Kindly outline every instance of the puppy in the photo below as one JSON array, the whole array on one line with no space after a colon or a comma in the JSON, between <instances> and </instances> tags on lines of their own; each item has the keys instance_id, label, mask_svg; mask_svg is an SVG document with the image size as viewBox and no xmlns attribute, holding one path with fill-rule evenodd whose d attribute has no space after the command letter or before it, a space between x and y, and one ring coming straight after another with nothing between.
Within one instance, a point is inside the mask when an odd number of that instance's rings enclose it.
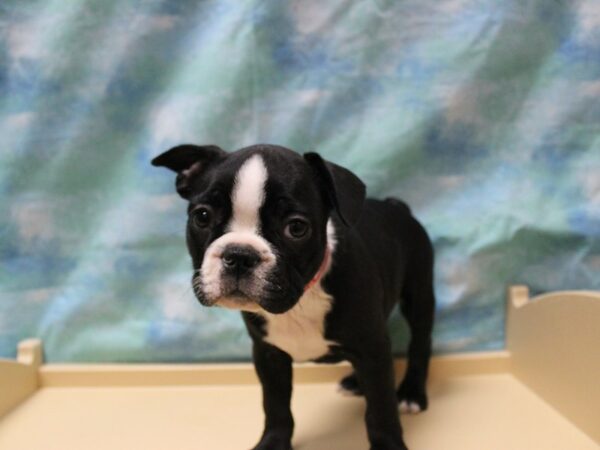
<instances>
[{"instance_id":1,"label":"puppy","mask_svg":"<svg viewBox=\"0 0 600 450\"><path fill-rule=\"evenodd\" d=\"M427 408L426 381L431 350L431 335L434 315L433 252L429 237L403 202L393 199L383 200L365 199L365 185L353 173L312 153L300 155L288 149L273 145L254 145L229 154L215 146L180 145L153 159L152 165L166 167L176 172L176 190L188 203L187 246L193 262L192 288L201 304L240 310L253 344L253 361L262 386L265 419L264 432L254 450L290 450L294 424L290 408L292 388L292 361L310 361L330 363L348 360L355 371L341 381L341 388L366 398L366 425L371 449L406 449L398 416L398 405L403 412L417 413ZM408 322L411 334L406 375L396 391L390 341L386 328L387 317L397 303Z\"/></svg>"}]
</instances>

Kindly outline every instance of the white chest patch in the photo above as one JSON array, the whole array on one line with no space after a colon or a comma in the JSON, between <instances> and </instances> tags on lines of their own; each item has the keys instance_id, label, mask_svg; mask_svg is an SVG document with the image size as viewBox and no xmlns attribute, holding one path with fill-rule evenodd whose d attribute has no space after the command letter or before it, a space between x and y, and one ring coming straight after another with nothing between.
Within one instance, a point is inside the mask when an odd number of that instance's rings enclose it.
<instances>
[{"instance_id":1,"label":"white chest patch","mask_svg":"<svg viewBox=\"0 0 600 450\"><path fill-rule=\"evenodd\" d=\"M306 292L292 309L283 314L271 314L264 311L260 313L266 320L265 330L266 334L264 340L289 354L294 360L300 362L318 358L328 353L330 345L335 345L335 341L329 341L324 338L324 318L331 308L332 297L323 290L319 282Z\"/></svg>"}]
</instances>

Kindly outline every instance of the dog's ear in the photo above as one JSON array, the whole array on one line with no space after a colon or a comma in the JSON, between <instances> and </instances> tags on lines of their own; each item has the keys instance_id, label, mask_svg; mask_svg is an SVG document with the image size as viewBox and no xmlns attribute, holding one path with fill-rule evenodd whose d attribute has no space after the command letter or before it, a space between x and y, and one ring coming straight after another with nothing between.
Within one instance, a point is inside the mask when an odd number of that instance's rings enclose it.
<instances>
[{"instance_id":1,"label":"dog's ear","mask_svg":"<svg viewBox=\"0 0 600 450\"><path fill-rule=\"evenodd\" d=\"M184 144L172 148L151 160L152 165L166 167L177 173L176 182L176 190L182 198L188 199L191 192L191 180L202 172L210 165L218 161L228 154L219 147L212 145L200 146L188 144Z\"/></svg>"},{"instance_id":2,"label":"dog's ear","mask_svg":"<svg viewBox=\"0 0 600 450\"><path fill-rule=\"evenodd\" d=\"M362 211L366 193L366 189L364 183L352 172L340 166L325 160L317 153L312 152L304 154L304 158L311 167L322 190L331 207L336 211L342 221L348 226L354 225L358 220Z\"/></svg>"}]
</instances>

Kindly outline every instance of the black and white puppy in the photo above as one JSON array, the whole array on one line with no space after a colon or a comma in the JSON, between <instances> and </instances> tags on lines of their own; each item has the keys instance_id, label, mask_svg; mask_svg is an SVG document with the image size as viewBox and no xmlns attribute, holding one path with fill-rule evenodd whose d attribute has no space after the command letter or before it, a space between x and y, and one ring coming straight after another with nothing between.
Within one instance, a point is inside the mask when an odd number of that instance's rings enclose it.
<instances>
[{"instance_id":1,"label":"black and white puppy","mask_svg":"<svg viewBox=\"0 0 600 450\"><path fill-rule=\"evenodd\" d=\"M264 432L255 449L290 449L294 423L290 408L292 388L292 361L312 361L328 363L349 360L355 372L341 381L341 388L366 397L366 424L371 449L406 449L398 416L398 403L405 412L415 413L428 408L425 387L430 355L434 307L432 246L424 229L412 216L408 207L399 200L365 200L365 186L353 173L312 153L300 155L288 149L273 145L254 145L229 154L216 146L180 145L156 157L151 163L177 171L176 190L188 202L187 245L193 261L193 288L198 299L204 306L219 306L241 310L245 324L253 342L253 361L262 386L265 417ZM390 340L386 328L387 317L397 303L407 320L411 333L407 371L398 390L395 386Z\"/></svg>"}]
</instances>

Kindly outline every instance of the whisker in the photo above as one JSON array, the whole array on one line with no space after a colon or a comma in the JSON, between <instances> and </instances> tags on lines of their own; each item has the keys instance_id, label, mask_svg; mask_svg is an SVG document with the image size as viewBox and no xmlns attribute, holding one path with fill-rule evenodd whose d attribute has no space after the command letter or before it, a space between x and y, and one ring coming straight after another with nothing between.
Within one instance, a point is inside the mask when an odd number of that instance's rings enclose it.
<instances>
[{"instance_id":1,"label":"whisker","mask_svg":"<svg viewBox=\"0 0 600 450\"><path fill-rule=\"evenodd\" d=\"M193 287L188 287L182 292L178 298L178 300L181 300L188 297L191 292L193 295Z\"/></svg>"}]
</instances>

